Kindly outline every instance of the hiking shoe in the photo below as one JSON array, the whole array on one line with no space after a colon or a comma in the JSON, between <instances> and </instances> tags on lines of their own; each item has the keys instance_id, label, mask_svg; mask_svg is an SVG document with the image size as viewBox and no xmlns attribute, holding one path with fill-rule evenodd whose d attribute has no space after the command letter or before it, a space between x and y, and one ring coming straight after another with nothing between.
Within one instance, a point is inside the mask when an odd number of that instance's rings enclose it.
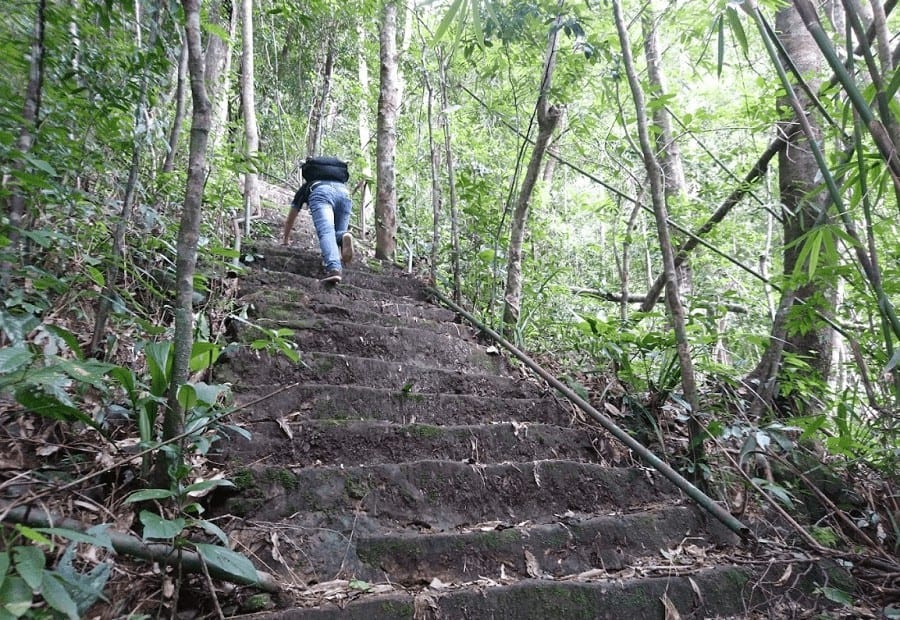
<instances>
[{"instance_id":1,"label":"hiking shoe","mask_svg":"<svg viewBox=\"0 0 900 620\"><path fill-rule=\"evenodd\" d=\"M342 279L342 275L340 271L336 270L332 270L326 273L326 275L320 280L324 284L329 284L333 283L335 284L340 283Z\"/></svg>"},{"instance_id":2,"label":"hiking shoe","mask_svg":"<svg viewBox=\"0 0 900 620\"><path fill-rule=\"evenodd\" d=\"M348 265L352 262L354 253L353 246L353 236L348 232L343 234L341 242L341 260L344 265Z\"/></svg>"}]
</instances>

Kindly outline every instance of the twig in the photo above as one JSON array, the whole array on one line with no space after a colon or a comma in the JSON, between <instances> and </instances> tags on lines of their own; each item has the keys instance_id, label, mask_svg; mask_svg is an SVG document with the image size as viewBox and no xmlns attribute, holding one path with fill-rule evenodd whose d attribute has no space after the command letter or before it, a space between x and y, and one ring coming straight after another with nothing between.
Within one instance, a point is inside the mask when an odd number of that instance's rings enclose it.
<instances>
[{"instance_id":1,"label":"twig","mask_svg":"<svg viewBox=\"0 0 900 620\"><path fill-rule=\"evenodd\" d=\"M200 560L200 565L210 591L210 593L217 616L220 620L224 620L225 617L220 606L213 582L209 572L207 564L204 558L201 555Z\"/></svg>"}]
</instances>

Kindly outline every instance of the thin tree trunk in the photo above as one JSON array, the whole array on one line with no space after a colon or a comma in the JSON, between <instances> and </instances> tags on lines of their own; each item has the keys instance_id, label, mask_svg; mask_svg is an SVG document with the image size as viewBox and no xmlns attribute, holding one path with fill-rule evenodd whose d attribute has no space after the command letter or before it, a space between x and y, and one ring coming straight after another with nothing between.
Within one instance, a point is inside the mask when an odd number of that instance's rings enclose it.
<instances>
[{"instance_id":1,"label":"thin tree trunk","mask_svg":"<svg viewBox=\"0 0 900 620\"><path fill-rule=\"evenodd\" d=\"M228 32L229 40L223 40L212 30L209 35L205 57L205 73L206 87L211 106L210 132L208 142L209 152L214 153L220 146L224 135L228 113L228 101L231 80L232 48L235 35L238 0L214 0L209 4L208 18L213 25ZM226 7L230 7L230 12L226 14Z\"/></svg>"},{"instance_id":2,"label":"thin tree trunk","mask_svg":"<svg viewBox=\"0 0 900 620\"><path fill-rule=\"evenodd\" d=\"M558 15L551 27L542 73L539 94L536 106L537 112L538 132L523 182L514 208L511 226L507 265L507 280L504 294L503 331L505 337L513 339L519 321L522 291L522 248L529 214L531 197L541 169L545 152L562 115L562 107L549 104L549 95L557 54L557 44L562 17Z\"/></svg>"},{"instance_id":3,"label":"thin tree trunk","mask_svg":"<svg viewBox=\"0 0 900 620\"><path fill-rule=\"evenodd\" d=\"M666 298L676 340L676 350L681 371L682 385L685 398L691 409L688 425L691 457L692 462L697 466L703 458L703 438L697 416L700 410L699 399L685 324L684 312L680 298L673 249L669 236L663 172L656 159L650 139L644 96L633 63L629 38L618 0L612 0L613 12L623 57L623 62L635 104L637 126L640 145L651 188L651 193L666 282Z\"/></svg>"},{"instance_id":4,"label":"thin tree trunk","mask_svg":"<svg viewBox=\"0 0 900 620\"><path fill-rule=\"evenodd\" d=\"M791 136L785 149L779 152L779 190L783 211L783 268L786 278L799 277L806 272L806 264L800 264L802 244L797 241L828 219L822 215L826 198L825 192L816 190L819 167L811 147L812 142L821 144L821 130L811 117L809 97L798 89L779 99L776 106L788 117L779 124L787 128L780 132ZM753 412L760 413L763 406L772 406L777 389L783 352L804 356L813 376L827 382L830 372L834 331L827 324L813 325L802 330L790 329L790 314L796 302L801 302L808 312L810 307L827 314L831 306L830 299L833 294L833 282L823 280L821 268L812 279L807 278L802 284L784 286L768 348L757 366L746 379L749 385L755 385L758 398L753 404ZM813 39L805 29L799 13L790 5L779 10L776 16L776 31L784 50L800 73L813 77L823 66L823 59ZM793 131L793 126L806 124L804 132ZM810 87L816 89L819 83L811 78Z\"/></svg>"},{"instance_id":5,"label":"thin tree trunk","mask_svg":"<svg viewBox=\"0 0 900 620\"><path fill-rule=\"evenodd\" d=\"M683 200L686 195L686 182L679 147L674 137L670 115L664 105L656 105L652 113L653 122L657 129L655 136L656 155L659 160L663 174L667 204L667 208L675 201ZM641 20L644 38L644 47L650 95L655 98L665 97L666 90L662 71L655 17L650 10L643 12ZM680 263L675 264L682 298L690 294L692 289L692 272L689 259L685 257Z\"/></svg>"},{"instance_id":6,"label":"thin tree trunk","mask_svg":"<svg viewBox=\"0 0 900 620\"><path fill-rule=\"evenodd\" d=\"M311 109L309 127L307 135L307 157L319 155L324 128L325 111L330 98L334 66L335 49L333 36L330 31L324 43L325 49L325 58L320 71L320 83L317 96Z\"/></svg>"},{"instance_id":7,"label":"thin tree trunk","mask_svg":"<svg viewBox=\"0 0 900 620\"><path fill-rule=\"evenodd\" d=\"M96 357L102 356L104 352L106 326L114 295L119 284L118 280L122 258L125 250L125 236L131 221L141 163L142 154L145 141L143 136L139 136L140 127L145 126L149 115L147 108L147 96L152 68L146 67L142 74L139 94L134 116L134 140L132 146L132 158L122 203L122 208L119 220L116 224L113 237L112 258L107 269L105 286L98 304L90 348L91 354ZM151 23L151 30L147 48L151 49L155 46L158 33L160 13L157 9ZM140 32L140 21L136 21L136 26ZM139 33L137 39L142 39Z\"/></svg>"},{"instance_id":8,"label":"thin tree trunk","mask_svg":"<svg viewBox=\"0 0 900 620\"><path fill-rule=\"evenodd\" d=\"M455 160L452 149L451 116L448 93L447 72L447 59L441 50L438 54L440 69L442 120L444 138L445 160L447 170L450 207L451 239L451 265L453 288L453 301L460 304L462 299L461 282L459 223L459 213L455 174Z\"/></svg>"},{"instance_id":9,"label":"thin tree trunk","mask_svg":"<svg viewBox=\"0 0 900 620\"><path fill-rule=\"evenodd\" d=\"M431 171L431 196L433 217L431 250L430 254L429 275L432 286L437 286L437 265L439 257L440 231L440 224L442 208L442 200L440 178L440 156L439 149L435 141L434 128L434 89L429 77L427 64L423 54L422 63L422 73L425 90L428 137Z\"/></svg>"},{"instance_id":10,"label":"thin tree trunk","mask_svg":"<svg viewBox=\"0 0 900 620\"><path fill-rule=\"evenodd\" d=\"M375 216L376 239L375 258L383 260L393 260L396 250L396 234L397 230L395 172L394 168L396 151L397 131L396 125L400 107L399 92L399 81L397 65L396 30L397 8L395 1L387 1L384 7L382 25L380 35L380 82L377 127L377 147L376 151L377 181Z\"/></svg>"},{"instance_id":11,"label":"thin tree trunk","mask_svg":"<svg viewBox=\"0 0 900 620\"><path fill-rule=\"evenodd\" d=\"M204 76L204 57L201 43L200 0L182 0L185 16L186 41L189 48L189 71L193 105L188 169L183 210L177 238L174 354L170 386L163 424L163 439L168 440L182 433L184 413L177 399L178 388L188 380L189 362L193 339L192 303L194 290L193 282L196 265L197 251L204 182L206 171L206 159L211 123L211 105L207 94ZM158 462L157 472L164 472L165 458Z\"/></svg>"},{"instance_id":12,"label":"thin tree trunk","mask_svg":"<svg viewBox=\"0 0 900 620\"><path fill-rule=\"evenodd\" d=\"M25 91L25 97L22 121L16 146L20 156L13 161L11 166L14 171L20 172L25 169L25 157L33 147L40 111L44 71L44 48L46 0L38 0L31 45L29 76ZM14 254L19 251L20 231L24 225L26 210L26 195L17 184L13 184L8 204L8 212L10 227L9 237ZM5 291L11 265L4 264L2 270L3 285L0 289Z\"/></svg>"},{"instance_id":13,"label":"thin tree trunk","mask_svg":"<svg viewBox=\"0 0 900 620\"><path fill-rule=\"evenodd\" d=\"M358 123L360 150L363 162L360 178L361 189L358 210L360 237L365 240L367 233L367 213L370 209L371 197L371 187L370 180L373 176L370 154L371 134L370 130L368 101L365 96L359 96ZM358 60L358 74L361 92L369 93L369 72L365 52L365 43L366 31L361 22L357 26L359 45L357 54Z\"/></svg>"},{"instance_id":14,"label":"thin tree trunk","mask_svg":"<svg viewBox=\"0 0 900 620\"><path fill-rule=\"evenodd\" d=\"M261 208L256 163L259 147L259 141L255 101L255 75L253 30L253 0L243 0L242 44L241 96L244 120L246 147L246 155L248 159L248 170L245 174L244 191L244 234L249 236L250 230L251 214L260 214Z\"/></svg>"},{"instance_id":15,"label":"thin tree trunk","mask_svg":"<svg viewBox=\"0 0 900 620\"><path fill-rule=\"evenodd\" d=\"M183 43L180 54L177 75L175 99L175 108L173 120L168 141L168 149L166 157L162 167L162 173L171 173L174 168L174 162L176 154L184 119L185 111L188 56L187 44Z\"/></svg>"}]
</instances>

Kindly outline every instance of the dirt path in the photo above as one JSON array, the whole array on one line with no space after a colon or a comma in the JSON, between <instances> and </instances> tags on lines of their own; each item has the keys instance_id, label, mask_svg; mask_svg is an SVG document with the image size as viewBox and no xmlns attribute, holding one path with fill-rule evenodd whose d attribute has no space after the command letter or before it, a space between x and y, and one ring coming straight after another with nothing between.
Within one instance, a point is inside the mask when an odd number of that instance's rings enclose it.
<instances>
[{"instance_id":1,"label":"dirt path","mask_svg":"<svg viewBox=\"0 0 900 620\"><path fill-rule=\"evenodd\" d=\"M495 353L450 311L429 303L423 284L394 268L367 259L363 248L340 286L320 285L318 255L305 211L290 249L259 239L241 294L251 322L264 329L289 329L300 361L248 347L227 355L214 379L232 383L239 404L263 400L246 410L241 421L254 438L229 442L221 456L238 490L214 507L216 514L231 515L230 530L260 567L277 574L290 586L277 601L253 598L248 601L269 606L258 618L449 618L484 619L740 617L778 617L774 609L791 610L784 587L809 585L817 572L778 584L784 569L760 571L732 537L652 470L610 460L607 438L546 387ZM236 336L248 343L266 338L261 330L241 325Z\"/></svg>"}]
</instances>

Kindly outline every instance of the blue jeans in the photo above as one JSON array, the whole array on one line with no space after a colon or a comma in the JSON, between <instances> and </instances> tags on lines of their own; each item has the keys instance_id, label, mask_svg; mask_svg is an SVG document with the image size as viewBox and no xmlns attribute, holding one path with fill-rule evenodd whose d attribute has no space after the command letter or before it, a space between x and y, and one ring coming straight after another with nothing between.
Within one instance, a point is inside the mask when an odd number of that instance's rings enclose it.
<instances>
[{"instance_id":1,"label":"blue jeans","mask_svg":"<svg viewBox=\"0 0 900 620\"><path fill-rule=\"evenodd\" d=\"M336 182L321 181L315 184L312 189L308 203L314 226L316 230L322 255L323 265L326 271L342 271L341 255L339 247L343 236L347 231L352 208L352 204L346 185Z\"/></svg>"}]
</instances>

